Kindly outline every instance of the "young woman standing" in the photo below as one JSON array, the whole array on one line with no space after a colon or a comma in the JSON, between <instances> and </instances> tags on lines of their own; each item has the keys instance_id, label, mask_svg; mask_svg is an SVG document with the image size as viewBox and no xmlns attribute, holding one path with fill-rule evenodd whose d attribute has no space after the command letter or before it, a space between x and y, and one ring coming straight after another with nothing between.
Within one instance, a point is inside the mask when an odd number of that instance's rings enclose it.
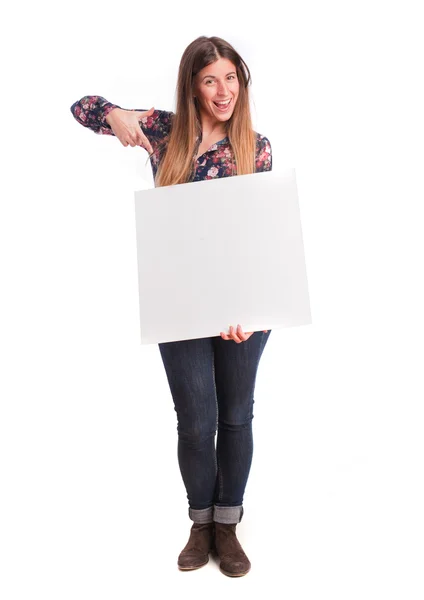
<instances>
[{"instance_id":1,"label":"young woman standing","mask_svg":"<svg viewBox=\"0 0 424 600\"><path fill-rule=\"evenodd\" d=\"M197 569L207 563L211 549L219 555L221 572L231 576L243 576L250 570L251 564L236 536L236 526L242 519L244 493L251 465L253 450L252 424L255 382L260 359L271 331L243 332L242 325L238 324L214 337L162 343L158 345L171 391L178 422L178 462L187 493L189 518L193 521L188 542L178 557L178 565L181 570ZM156 187L271 170L272 164L270 140L252 130L249 97L250 72L245 62L232 46L221 38L201 36L192 42L183 53L178 72L176 113L152 109L125 110L99 96L86 96L72 105L71 110L76 120L97 133L116 136L124 146L140 146L148 150ZM243 231L231 231L228 235L243 235Z\"/></svg>"}]
</instances>

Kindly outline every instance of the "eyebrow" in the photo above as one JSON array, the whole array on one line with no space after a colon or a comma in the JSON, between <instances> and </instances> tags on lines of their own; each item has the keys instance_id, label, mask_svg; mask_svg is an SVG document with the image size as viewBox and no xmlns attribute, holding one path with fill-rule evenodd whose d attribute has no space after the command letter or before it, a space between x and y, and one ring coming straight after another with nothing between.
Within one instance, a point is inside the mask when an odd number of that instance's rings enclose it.
<instances>
[{"instance_id":1,"label":"eyebrow","mask_svg":"<svg viewBox=\"0 0 424 600\"><path fill-rule=\"evenodd\" d=\"M206 78L217 78L213 75L205 75L202 79L202 80ZM235 74L237 73L233 71L229 73L228 72L226 76L230 75L231 74Z\"/></svg>"}]
</instances>

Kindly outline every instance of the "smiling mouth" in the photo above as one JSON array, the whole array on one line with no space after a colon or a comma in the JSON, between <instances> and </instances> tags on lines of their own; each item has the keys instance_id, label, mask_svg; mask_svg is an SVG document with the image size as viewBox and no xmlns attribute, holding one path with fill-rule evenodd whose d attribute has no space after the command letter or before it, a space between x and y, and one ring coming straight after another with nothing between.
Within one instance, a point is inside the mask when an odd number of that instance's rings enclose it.
<instances>
[{"instance_id":1,"label":"smiling mouth","mask_svg":"<svg viewBox=\"0 0 424 600\"><path fill-rule=\"evenodd\" d=\"M232 97L229 101L222 103L217 102L213 101L214 105L222 112L223 112L227 111L230 106L232 102Z\"/></svg>"}]
</instances>

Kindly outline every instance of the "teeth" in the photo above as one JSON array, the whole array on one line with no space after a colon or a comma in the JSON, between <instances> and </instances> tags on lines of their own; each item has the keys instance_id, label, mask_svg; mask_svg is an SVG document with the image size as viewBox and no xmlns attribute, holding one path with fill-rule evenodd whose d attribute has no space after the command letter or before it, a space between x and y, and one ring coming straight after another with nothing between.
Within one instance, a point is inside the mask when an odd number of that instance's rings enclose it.
<instances>
[{"instance_id":1,"label":"teeth","mask_svg":"<svg viewBox=\"0 0 424 600\"><path fill-rule=\"evenodd\" d=\"M216 102L216 104L220 106L224 106L228 105L231 100L230 98L228 101L224 102Z\"/></svg>"}]
</instances>

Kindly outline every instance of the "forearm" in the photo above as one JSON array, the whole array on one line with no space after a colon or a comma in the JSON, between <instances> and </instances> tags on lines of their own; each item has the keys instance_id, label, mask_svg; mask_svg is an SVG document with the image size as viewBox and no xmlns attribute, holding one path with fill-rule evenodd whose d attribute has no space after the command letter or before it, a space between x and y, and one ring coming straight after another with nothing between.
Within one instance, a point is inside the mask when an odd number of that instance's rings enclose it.
<instances>
[{"instance_id":1,"label":"forearm","mask_svg":"<svg viewBox=\"0 0 424 600\"><path fill-rule=\"evenodd\" d=\"M100 96L85 96L74 103L70 108L73 115L77 122L86 127L99 134L114 135L107 118L114 109L120 109L120 107L108 101L104 98Z\"/></svg>"}]
</instances>

